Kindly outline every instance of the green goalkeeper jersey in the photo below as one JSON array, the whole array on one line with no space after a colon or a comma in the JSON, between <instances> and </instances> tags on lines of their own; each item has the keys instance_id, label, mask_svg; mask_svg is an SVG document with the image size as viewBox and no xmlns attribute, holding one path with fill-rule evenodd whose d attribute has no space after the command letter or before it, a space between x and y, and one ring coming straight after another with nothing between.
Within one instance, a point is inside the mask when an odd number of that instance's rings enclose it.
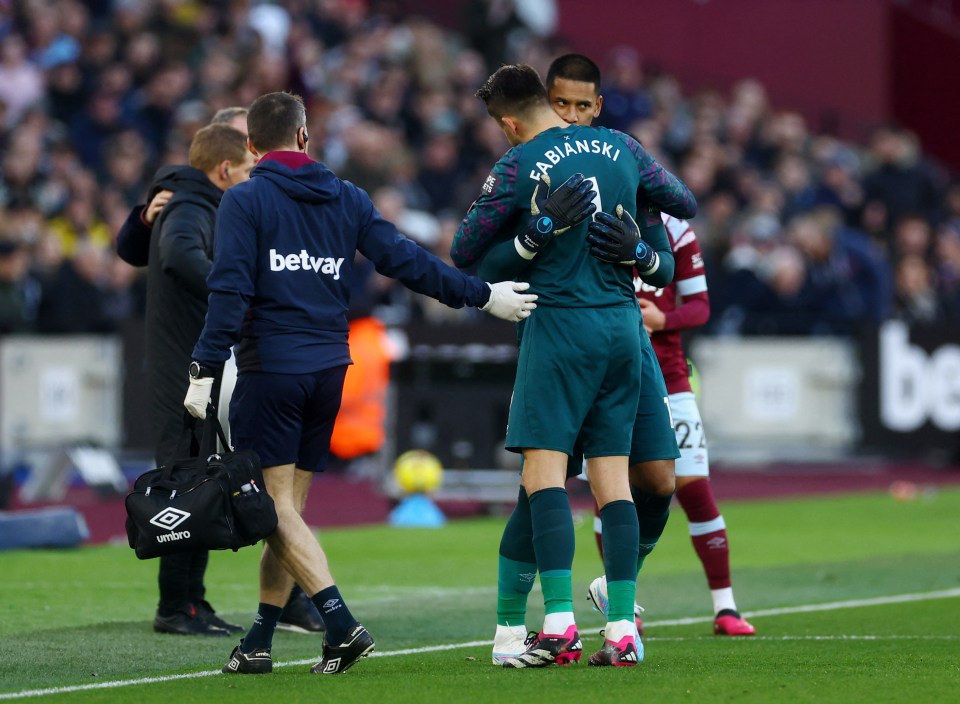
<instances>
[{"instance_id":1,"label":"green goalkeeper jersey","mask_svg":"<svg viewBox=\"0 0 960 704\"><path fill-rule=\"evenodd\" d=\"M596 201L597 210L613 212L618 203L635 215L638 192L651 206L669 213L682 213L689 218L695 211L695 201L686 186L664 169L634 140L625 134L605 128L575 126L549 128L527 142L512 148L498 161L483 185L482 193L459 227L451 248L451 256L456 266L465 267L475 264L493 245L513 237L530 217L531 197L541 174L548 174L554 188L578 171L592 181L598 194ZM524 276L538 297L538 305L565 307L596 307L620 304L636 300L631 269L603 263L590 256L586 242L588 222L584 222L561 235L532 261Z\"/></svg>"}]
</instances>

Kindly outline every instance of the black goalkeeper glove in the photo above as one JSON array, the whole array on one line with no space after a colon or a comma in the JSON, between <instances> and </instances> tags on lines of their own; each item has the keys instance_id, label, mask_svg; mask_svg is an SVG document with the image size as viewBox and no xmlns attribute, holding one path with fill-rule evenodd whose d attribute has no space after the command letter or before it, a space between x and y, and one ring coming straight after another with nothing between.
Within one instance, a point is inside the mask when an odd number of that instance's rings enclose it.
<instances>
[{"instance_id":1,"label":"black goalkeeper glove","mask_svg":"<svg viewBox=\"0 0 960 704\"><path fill-rule=\"evenodd\" d=\"M587 241L591 255L603 262L635 266L642 277L655 272L659 266L659 258L655 250L641 238L639 227L630 214L619 204L615 208L616 216L603 212L598 213L588 227Z\"/></svg>"},{"instance_id":2,"label":"black goalkeeper glove","mask_svg":"<svg viewBox=\"0 0 960 704\"><path fill-rule=\"evenodd\" d=\"M597 208L593 201L597 195L592 181L586 180L582 174L576 173L570 177L554 191L550 192L550 178L545 173L541 176L531 198L531 217L525 228L515 239L518 252L529 260L555 237L578 225L593 214Z\"/></svg>"}]
</instances>

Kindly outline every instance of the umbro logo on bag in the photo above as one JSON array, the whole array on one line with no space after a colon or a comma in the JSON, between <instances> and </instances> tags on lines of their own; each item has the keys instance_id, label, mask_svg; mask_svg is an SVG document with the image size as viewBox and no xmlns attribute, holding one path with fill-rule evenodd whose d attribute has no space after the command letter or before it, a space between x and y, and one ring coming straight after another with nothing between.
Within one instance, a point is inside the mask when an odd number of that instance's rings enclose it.
<instances>
[{"instance_id":1,"label":"umbro logo on bag","mask_svg":"<svg viewBox=\"0 0 960 704\"><path fill-rule=\"evenodd\" d=\"M182 510L170 507L166 507L150 519L149 523L172 531L190 517L190 513Z\"/></svg>"},{"instance_id":2,"label":"umbro logo on bag","mask_svg":"<svg viewBox=\"0 0 960 704\"><path fill-rule=\"evenodd\" d=\"M149 520L150 524L169 530L171 532L155 536L158 543L172 542L191 538L190 530L176 531L174 529L180 525L190 517L191 513L170 507L166 507Z\"/></svg>"}]
</instances>

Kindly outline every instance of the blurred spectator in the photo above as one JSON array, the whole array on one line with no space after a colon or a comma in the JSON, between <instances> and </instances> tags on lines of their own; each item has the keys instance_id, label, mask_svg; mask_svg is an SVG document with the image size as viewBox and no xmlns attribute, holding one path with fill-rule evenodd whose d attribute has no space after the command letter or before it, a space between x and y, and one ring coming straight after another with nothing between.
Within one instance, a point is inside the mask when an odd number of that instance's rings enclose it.
<instances>
[{"instance_id":1,"label":"blurred spectator","mask_svg":"<svg viewBox=\"0 0 960 704\"><path fill-rule=\"evenodd\" d=\"M483 56L488 74L494 71L503 63L507 63L508 53L507 48L510 42L510 35L521 28L522 24L516 13L514 0L469 0L464 6L463 27L471 46Z\"/></svg>"},{"instance_id":2,"label":"blurred spectator","mask_svg":"<svg viewBox=\"0 0 960 704\"><path fill-rule=\"evenodd\" d=\"M82 241L75 244L72 256L64 259L52 276L43 282L43 293L37 316L37 331L44 333L56 334L109 333L116 332L122 319L113 317L117 310L112 304L113 298L124 292L109 289L107 274L111 256L107 250L89 241Z\"/></svg>"},{"instance_id":3,"label":"blurred spectator","mask_svg":"<svg viewBox=\"0 0 960 704\"><path fill-rule=\"evenodd\" d=\"M892 246L888 253L895 261L904 256L916 255L923 259L929 257L932 251L933 238L930 223L920 215L913 213L903 213L894 224L893 239Z\"/></svg>"},{"instance_id":4,"label":"blurred spectator","mask_svg":"<svg viewBox=\"0 0 960 704\"><path fill-rule=\"evenodd\" d=\"M649 117L653 114L653 104L644 87L644 76L639 53L633 47L620 46L613 49L607 58L603 73L605 79L602 87L603 109L597 121L601 125L626 132L633 123Z\"/></svg>"},{"instance_id":5,"label":"blurred spectator","mask_svg":"<svg viewBox=\"0 0 960 704\"><path fill-rule=\"evenodd\" d=\"M935 268L938 294L943 304L945 314L953 323L960 323L960 221L941 228L936 237L935 244Z\"/></svg>"},{"instance_id":6,"label":"blurred spectator","mask_svg":"<svg viewBox=\"0 0 960 704\"><path fill-rule=\"evenodd\" d=\"M102 249L110 248L112 241L112 232L107 224L100 218L91 199L75 191L71 196L62 214L49 222L50 232L59 239L61 249L66 256L71 256L81 245L86 243Z\"/></svg>"},{"instance_id":7,"label":"blurred spectator","mask_svg":"<svg viewBox=\"0 0 960 704\"><path fill-rule=\"evenodd\" d=\"M850 334L863 325L878 324L887 318L891 310L892 296L891 276L888 264L879 248L861 232L843 226L836 210L820 208L808 214L797 216L789 225L789 239L807 259L807 275L804 290L804 306L816 318L812 332L824 334Z\"/></svg>"},{"instance_id":8,"label":"blurred spectator","mask_svg":"<svg viewBox=\"0 0 960 704\"><path fill-rule=\"evenodd\" d=\"M415 301L417 318L435 325L464 324L476 320L478 316L477 311L467 307L455 309L443 305L431 298L422 296L418 296ZM432 248L433 253L447 263L453 265L450 255L450 251L454 236L462 220L460 214L445 214L438 219L438 226L437 237Z\"/></svg>"},{"instance_id":9,"label":"blurred spectator","mask_svg":"<svg viewBox=\"0 0 960 704\"><path fill-rule=\"evenodd\" d=\"M711 328L717 332L724 335L745 334L755 327L747 320L753 312L770 308L767 301L774 296L764 277L764 267L768 256L780 245L782 224L771 214L757 213L746 218L733 229L730 248L720 263L722 274L716 282L710 281L712 307Z\"/></svg>"},{"instance_id":10,"label":"blurred spectator","mask_svg":"<svg viewBox=\"0 0 960 704\"><path fill-rule=\"evenodd\" d=\"M371 198L376 208L385 219L395 224L400 232L427 248L433 247L437 242L439 235L439 226L436 218L428 212L408 208L402 191L396 188L388 186L376 190L371 194Z\"/></svg>"},{"instance_id":11,"label":"blurred spectator","mask_svg":"<svg viewBox=\"0 0 960 704\"><path fill-rule=\"evenodd\" d=\"M435 212L453 206L458 185L459 163L459 142L453 133L443 132L432 135L424 146L422 163L418 183L428 195L430 209Z\"/></svg>"},{"instance_id":12,"label":"blurred spectator","mask_svg":"<svg viewBox=\"0 0 960 704\"><path fill-rule=\"evenodd\" d=\"M834 140L824 139L819 146L819 153L816 157L821 169L821 176L814 194L814 206L831 206L843 212L845 224L856 227L863 206L864 194L862 186L858 180L859 162L855 154L848 148L841 145Z\"/></svg>"},{"instance_id":13,"label":"blurred spectator","mask_svg":"<svg viewBox=\"0 0 960 704\"><path fill-rule=\"evenodd\" d=\"M145 85L131 96L129 108L131 115L131 121L145 140L150 153L158 153L163 149L169 133L173 127L176 109L187 94L191 85L191 74L186 64L182 62L172 62L162 65L153 67Z\"/></svg>"},{"instance_id":14,"label":"blurred spectator","mask_svg":"<svg viewBox=\"0 0 960 704\"><path fill-rule=\"evenodd\" d=\"M0 43L0 99L6 107L5 119L7 126L15 125L25 110L39 102L44 96L44 80L42 72L27 59L27 43L19 34L9 34Z\"/></svg>"},{"instance_id":15,"label":"blurred spectator","mask_svg":"<svg viewBox=\"0 0 960 704\"><path fill-rule=\"evenodd\" d=\"M0 239L0 336L15 333L23 333L33 331L41 294L40 284L29 272L30 257L26 249L19 241L5 237Z\"/></svg>"},{"instance_id":16,"label":"blurred spectator","mask_svg":"<svg viewBox=\"0 0 960 704\"><path fill-rule=\"evenodd\" d=\"M119 94L100 88L89 97L83 111L76 115L70 126L70 134L72 142L85 166L89 168L98 167L104 154L104 146L108 140L130 126L129 122L123 118Z\"/></svg>"},{"instance_id":17,"label":"blurred spectator","mask_svg":"<svg viewBox=\"0 0 960 704\"><path fill-rule=\"evenodd\" d=\"M874 164L865 177L865 197L868 202L877 201L884 203L887 213L887 225L893 224L903 213L916 212L931 220L937 218L940 202L940 194L933 171L923 158L912 135L898 127L888 126L876 130L871 140L870 155Z\"/></svg>"},{"instance_id":18,"label":"blurred spectator","mask_svg":"<svg viewBox=\"0 0 960 704\"><path fill-rule=\"evenodd\" d=\"M894 317L909 324L922 324L931 325L941 322L943 318L943 310L933 283L933 274L926 260L918 254L908 254L897 259L895 273Z\"/></svg>"}]
</instances>

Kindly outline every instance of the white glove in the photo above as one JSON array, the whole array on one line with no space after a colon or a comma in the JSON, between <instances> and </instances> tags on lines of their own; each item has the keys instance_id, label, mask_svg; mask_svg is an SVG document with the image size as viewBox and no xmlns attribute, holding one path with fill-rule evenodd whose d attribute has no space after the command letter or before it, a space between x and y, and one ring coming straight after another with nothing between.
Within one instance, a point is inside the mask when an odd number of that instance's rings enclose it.
<instances>
[{"instance_id":1,"label":"white glove","mask_svg":"<svg viewBox=\"0 0 960 704\"><path fill-rule=\"evenodd\" d=\"M535 294L525 294L521 293L529 288L529 284L525 282L505 281L491 284L487 283L491 290L490 300L480 309L500 319L517 322L530 316L532 310L537 307L535 302L539 296Z\"/></svg>"},{"instance_id":2,"label":"white glove","mask_svg":"<svg viewBox=\"0 0 960 704\"><path fill-rule=\"evenodd\" d=\"M196 379L189 377L189 387L183 403L184 406L191 416L198 419L202 419L206 418L207 412L207 408L211 398L214 377L207 377Z\"/></svg>"}]
</instances>

